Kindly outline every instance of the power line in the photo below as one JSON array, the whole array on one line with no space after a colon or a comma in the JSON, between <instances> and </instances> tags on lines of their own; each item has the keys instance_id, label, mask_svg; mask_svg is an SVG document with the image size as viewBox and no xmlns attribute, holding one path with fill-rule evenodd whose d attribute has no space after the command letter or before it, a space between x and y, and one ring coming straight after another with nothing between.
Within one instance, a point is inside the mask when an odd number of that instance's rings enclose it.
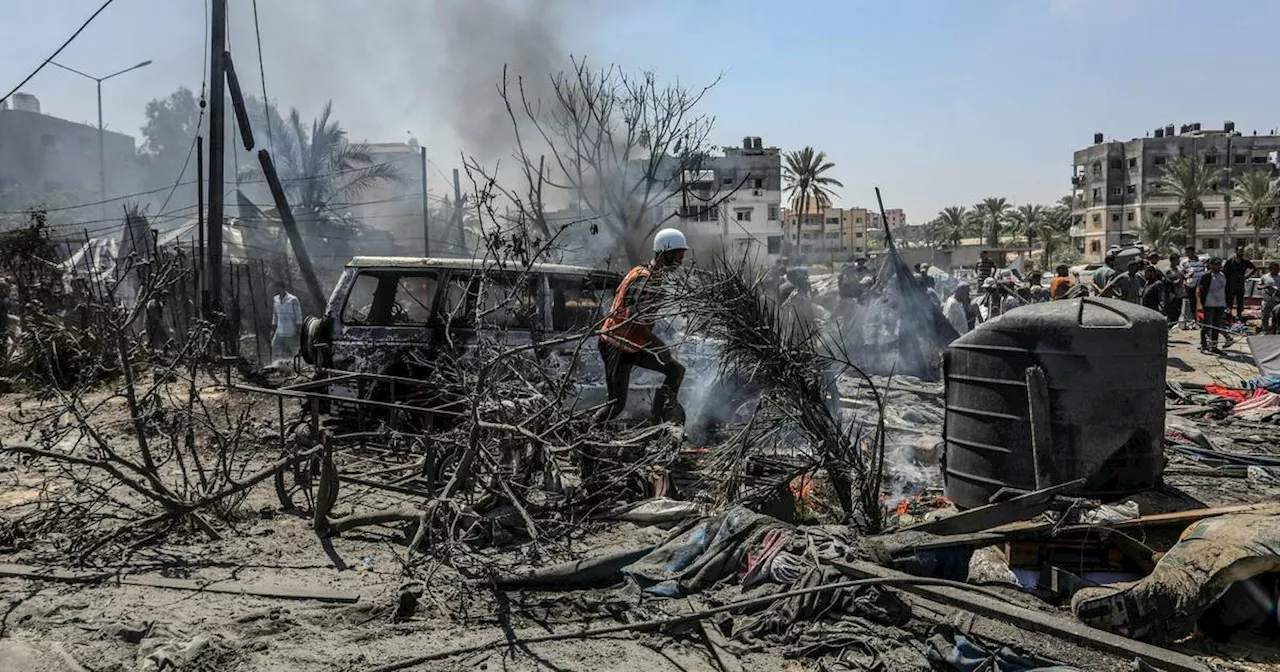
<instances>
[{"instance_id":1,"label":"power line","mask_svg":"<svg viewBox=\"0 0 1280 672\"><path fill-rule=\"evenodd\" d=\"M262 45L258 14L257 0L253 0L252 5L255 34L257 45L257 53L263 97L264 116L267 129L268 141L269 146L274 150L274 145L269 101L267 90L262 52Z\"/></svg>"},{"instance_id":2,"label":"power line","mask_svg":"<svg viewBox=\"0 0 1280 672\"><path fill-rule=\"evenodd\" d=\"M7 100L46 66L64 50L89 24L111 4L115 0L106 0L72 35L25 78L2 98L0 98L0 104Z\"/></svg>"}]
</instances>

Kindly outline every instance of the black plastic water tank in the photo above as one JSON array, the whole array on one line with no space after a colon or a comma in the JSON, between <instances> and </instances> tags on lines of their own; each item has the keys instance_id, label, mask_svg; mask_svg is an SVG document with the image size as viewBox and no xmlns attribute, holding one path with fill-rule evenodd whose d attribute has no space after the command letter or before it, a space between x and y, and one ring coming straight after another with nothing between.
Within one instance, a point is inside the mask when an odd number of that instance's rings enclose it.
<instances>
[{"instance_id":1,"label":"black plastic water tank","mask_svg":"<svg viewBox=\"0 0 1280 672\"><path fill-rule=\"evenodd\" d=\"M1164 315L1131 303L1109 299L1084 298L1023 306L984 324L953 342L944 359L946 397L944 474L946 495L962 509L985 505L1000 490L1032 491L1036 487L1029 412L1027 368L1039 367L1047 380L1052 456L1047 486L1086 477L1086 485L1070 494L1110 499L1158 486L1163 466L1167 324Z\"/></svg>"}]
</instances>

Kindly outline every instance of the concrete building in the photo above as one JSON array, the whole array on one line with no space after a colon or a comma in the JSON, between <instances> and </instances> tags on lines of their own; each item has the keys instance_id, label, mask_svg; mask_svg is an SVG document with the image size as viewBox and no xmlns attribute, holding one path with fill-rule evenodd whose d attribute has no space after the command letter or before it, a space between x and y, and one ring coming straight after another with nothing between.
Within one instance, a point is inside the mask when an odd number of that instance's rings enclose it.
<instances>
[{"instance_id":1,"label":"concrete building","mask_svg":"<svg viewBox=\"0 0 1280 672\"><path fill-rule=\"evenodd\" d=\"M7 204L4 209L14 210L37 205L54 196L65 196L82 202L99 201L100 177L97 127L65 120L42 113L38 99L28 94L15 94L7 107L0 107L0 202ZM133 137L107 130L103 135L107 198L138 192L140 172ZM109 212L113 216L120 214L119 205L114 205Z\"/></svg>"},{"instance_id":2,"label":"concrete building","mask_svg":"<svg viewBox=\"0 0 1280 672\"><path fill-rule=\"evenodd\" d=\"M1102 134L1096 134L1092 146L1074 152L1072 183L1072 239L1088 260L1100 260L1110 246L1137 240L1143 219L1167 217L1179 208L1176 199L1162 193L1159 188L1165 165L1173 158L1190 156L1226 173L1226 178L1217 191L1203 199L1207 214L1197 218L1197 248L1210 253L1252 241L1254 231L1246 225L1247 213L1230 200L1230 183L1243 172L1260 170L1275 174L1280 142L1280 135L1241 134L1229 120L1220 131L1203 129L1199 123L1181 125L1177 130L1171 125L1156 129L1146 137L1122 141L1104 141ZM1263 229L1260 241L1263 247L1272 247L1277 241L1277 231Z\"/></svg>"},{"instance_id":3,"label":"concrete building","mask_svg":"<svg viewBox=\"0 0 1280 672\"><path fill-rule=\"evenodd\" d=\"M745 137L740 147L724 146L721 155L711 155L702 161L698 170L687 171L681 182L683 186L661 205L659 214L671 225L684 230L696 252L722 250L733 257L740 258L745 254L761 262L769 261L783 254L784 241L782 228L781 151L776 147L765 147L760 137Z\"/></svg>"},{"instance_id":4,"label":"concrete building","mask_svg":"<svg viewBox=\"0 0 1280 672\"><path fill-rule=\"evenodd\" d=\"M860 207L843 208L839 207L828 207L824 211L810 206L809 212L802 218L797 231L797 218L794 212L786 210L784 228L799 257L823 261L832 258L838 261L845 261L861 256L869 255L883 248L883 238L884 230L879 213ZM891 221L905 221L901 210L886 211Z\"/></svg>"}]
</instances>

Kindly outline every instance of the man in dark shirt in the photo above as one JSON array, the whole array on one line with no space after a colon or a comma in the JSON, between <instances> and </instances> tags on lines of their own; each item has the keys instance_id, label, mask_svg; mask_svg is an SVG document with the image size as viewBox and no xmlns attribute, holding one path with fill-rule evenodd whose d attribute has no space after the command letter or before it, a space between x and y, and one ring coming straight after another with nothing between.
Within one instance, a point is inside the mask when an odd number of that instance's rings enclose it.
<instances>
[{"instance_id":1,"label":"man in dark shirt","mask_svg":"<svg viewBox=\"0 0 1280 672\"><path fill-rule=\"evenodd\" d=\"M1244 246L1238 246L1234 257L1226 261L1223 270L1227 280L1227 310L1234 304L1238 321L1242 318L1246 281L1256 273L1256 267L1252 262L1244 257Z\"/></svg>"},{"instance_id":2,"label":"man in dark shirt","mask_svg":"<svg viewBox=\"0 0 1280 672\"><path fill-rule=\"evenodd\" d=\"M980 281L993 276L996 268L994 261L990 260L987 250L980 251L980 258L975 267L975 271Z\"/></svg>"}]
</instances>

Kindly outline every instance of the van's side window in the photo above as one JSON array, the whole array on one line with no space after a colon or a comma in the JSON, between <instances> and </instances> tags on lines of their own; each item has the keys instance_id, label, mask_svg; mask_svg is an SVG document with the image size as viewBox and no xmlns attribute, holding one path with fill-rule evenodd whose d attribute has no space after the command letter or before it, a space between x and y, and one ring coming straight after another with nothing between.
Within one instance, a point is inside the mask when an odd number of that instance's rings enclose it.
<instances>
[{"instance_id":1,"label":"van's side window","mask_svg":"<svg viewBox=\"0 0 1280 672\"><path fill-rule=\"evenodd\" d=\"M369 271L358 274L347 297L342 313L343 324L358 326L424 326L430 321L432 305L438 284L436 273L429 271L416 271L411 273L386 271Z\"/></svg>"},{"instance_id":2,"label":"van's side window","mask_svg":"<svg viewBox=\"0 0 1280 672\"><path fill-rule=\"evenodd\" d=\"M606 305L611 299L615 287L610 284L606 285L597 280L576 276L550 276L552 329L558 332L569 332L596 329L603 321Z\"/></svg>"}]
</instances>

